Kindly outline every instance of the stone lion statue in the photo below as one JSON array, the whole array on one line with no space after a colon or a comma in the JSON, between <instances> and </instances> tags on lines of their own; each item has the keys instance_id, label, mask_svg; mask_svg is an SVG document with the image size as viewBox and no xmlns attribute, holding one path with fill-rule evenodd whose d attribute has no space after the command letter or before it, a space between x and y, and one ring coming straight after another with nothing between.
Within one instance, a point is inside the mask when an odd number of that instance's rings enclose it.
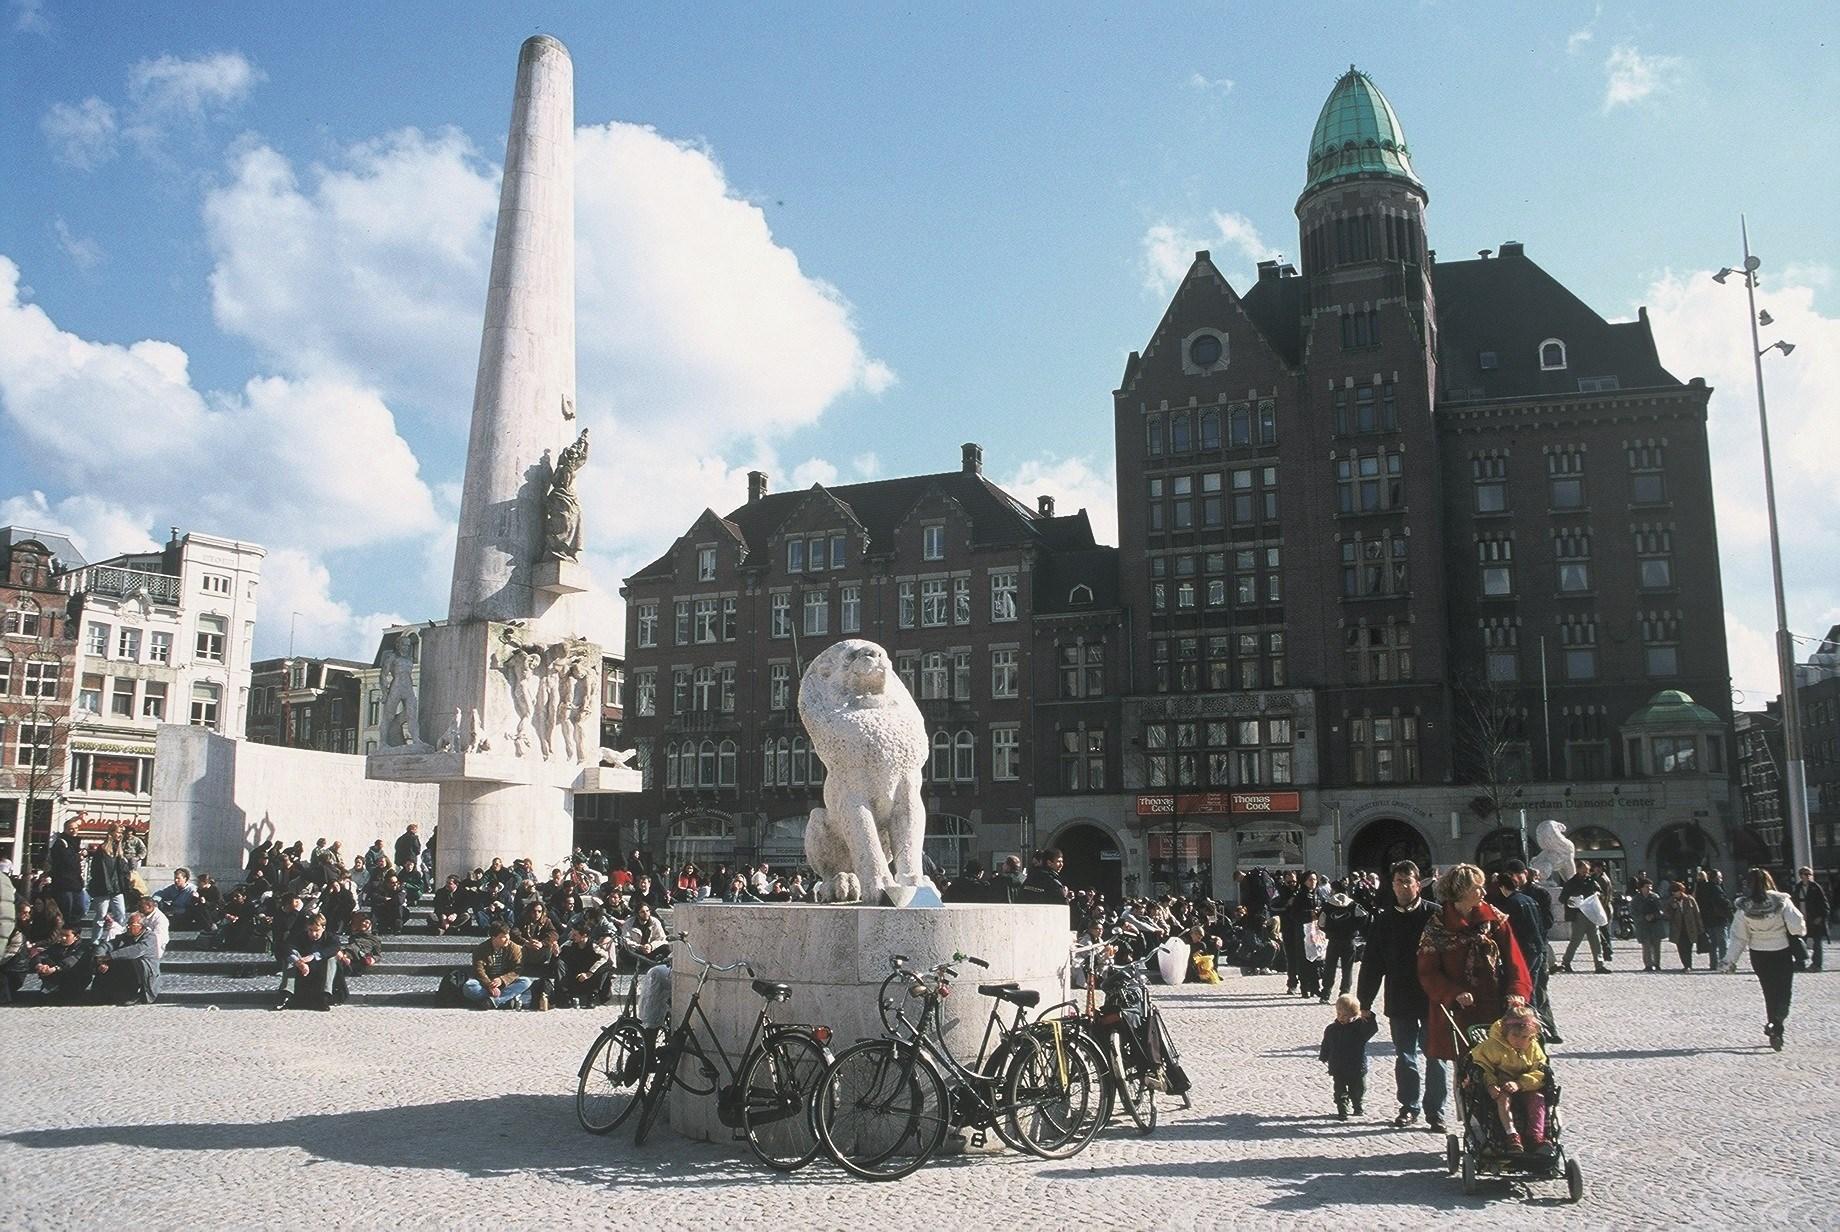
<instances>
[{"instance_id":1,"label":"stone lion statue","mask_svg":"<svg viewBox=\"0 0 1840 1232\"><path fill-rule=\"evenodd\" d=\"M852 638L831 645L814 660L801 680L798 707L806 732L827 770L822 807L812 809L805 836L806 858L818 877L813 894L819 902L879 902L882 891L895 884L921 884L925 813L921 795L922 771L930 752L928 733L918 708L882 646Z\"/></svg>"},{"instance_id":2,"label":"stone lion statue","mask_svg":"<svg viewBox=\"0 0 1840 1232\"><path fill-rule=\"evenodd\" d=\"M1576 845L1567 835L1567 827L1562 823L1550 818L1543 821L1536 827L1535 840L1538 851L1529 862L1530 869L1537 873L1540 881L1562 883L1573 874L1576 857Z\"/></svg>"}]
</instances>

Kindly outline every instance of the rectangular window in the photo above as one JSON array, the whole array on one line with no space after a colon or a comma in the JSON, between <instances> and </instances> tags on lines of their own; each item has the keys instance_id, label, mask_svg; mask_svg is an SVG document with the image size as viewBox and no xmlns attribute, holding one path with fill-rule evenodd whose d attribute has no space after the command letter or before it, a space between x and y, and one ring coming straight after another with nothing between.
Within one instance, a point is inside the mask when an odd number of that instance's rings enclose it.
<instances>
[{"instance_id":1,"label":"rectangular window","mask_svg":"<svg viewBox=\"0 0 1840 1232\"><path fill-rule=\"evenodd\" d=\"M952 697L958 701L971 701L972 683L972 674L971 651L966 649L952 651Z\"/></svg>"},{"instance_id":2,"label":"rectangular window","mask_svg":"<svg viewBox=\"0 0 1840 1232\"><path fill-rule=\"evenodd\" d=\"M921 624L926 627L937 627L947 624L947 583L945 579L931 579L922 581L920 586Z\"/></svg>"},{"instance_id":3,"label":"rectangular window","mask_svg":"<svg viewBox=\"0 0 1840 1232\"><path fill-rule=\"evenodd\" d=\"M1163 416L1159 413L1154 413L1146 417L1146 435L1145 442L1146 454L1151 457L1161 457L1164 453L1164 444L1165 436Z\"/></svg>"},{"instance_id":4,"label":"rectangular window","mask_svg":"<svg viewBox=\"0 0 1840 1232\"><path fill-rule=\"evenodd\" d=\"M770 595L770 638L789 638L792 634L791 595L785 592L777 592Z\"/></svg>"},{"instance_id":5,"label":"rectangular window","mask_svg":"<svg viewBox=\"0 0 1840 1232\"><path fill-rule=\"evenodd\" d=\"M731 714L735 711L736 695L737 669L731 665L720 667L718 676L719 686L719 707L721 712Z\"/></svg>"},{"instance_id":6,"label":"rectangular window","mask_svg":"<svg viewBox=\"0 0 1840 1232\"><path fill-rule=\"evenodd\" d=\"M159 721L164 719L167 694L167 682L147 681L143 686L141 709L142 717Z\"/></svg>"},{"instance_id":7,"label":"rectangular window","mask_svg":"<svg viewBox=\"0 0 1840 1232\"><path fill-rule=\"evenodd\" d=\"M675 645L688 645L691 640L690 605L689 600L681 600L676 602L674 606L675 623Z\"/></svg>"},{"instance_id":8,"label":"rectangular window","mask_svg":"<svg viewBox=\"0 0 1840 1232\"><path fill-rule=\"evenodd\" d=\"M1594 647L1579 647L1565 650L1564 659L1566 675L1569 680L1586 681L1595 679L1597 675L1597 654Z\"/></svg>"},{"instance_id":9,"label":"rectangular window","mask_svg":"<svg viewBox=\"0 0 1840 1232\"><path fill-rule=\"evenodd\" d=\"M129 662L137 662L140 656L141 632L138 628L122 627L119 631L116 647L116 657Z\"/></svg>"},{"instance_id":10,"label":"rectangular window","mask_svg":"<svg viewBox=\"0 0 1840 1232\"><path fill-rule=\"evenodd\" d=\"M635 644L642 649L656 646L657 620L657 604L652 602L635 605Z\"/></svg>"},{"instance_id":11,"label":"rectangular window","mask_svg":"<svg viewBox=\"0 0 1840 1232\"><path fill-rule=\"evenodd\" d=\"M1646 674L1652 678L1669 679L1679 675L1678 648L1674 646L1646 646L1645 651L1645 662Z\"/></svg>"},{"instance_id":12,"label":"rectangular window","mask_svg":"<svg viewBox=\"0 0 1840 1232\"><path fill-rule=\"evenodd\" d=\"M847 634L861 632L861 610L860 585L852 584L839 587L840 625L840 632Z\"/></svg>"},{"instance_id":13,"label":"rectangular window","mask_svg":"<svg viewBox=\"0 0 1840 1232\"><path fill-rule=\"evenodd\" d=\"M928 652L922 659L920 696L922 700L939 700L948 698L948 672L946 655L942 652Z\"/></svg>"},{"instance_id":14,"label":"rectangular window","mask_svg":"<svg viewBox=\"0 0 1840 1232\"><path fill-rule=\"evenodd\" d=\"M1636 527L1634 536L1637 559L1639 588L1646 590L1670 590L1674 588L1674 578L1672 568L1672 529L1670 525Z\"/></svg>"},{"instance_id":15,"label":"rectangular window","mask_svg":"<svg viewBox=\"0 0 1840 1232\"><path fill-rule=\"evenodd\" d=\"M787 540L787 572L803 572L805 568L805 541L802 538Z\"/></svg>"},{"instance_id":16,"label":"rectangular window","mask_svg":"<svg viewBox=\"0 0 1840 1232\"><path fill-rule=\"evenodd\" d=\"M807 561L807 571L821 571L825 570L826 554L826 540L823 536L808 540Z\"/></svg>"},{"instance_id":17,"label":"rectangular window","mask_svg":"<svg viewBox=\"0 0 1840 1232\"><path fill-rule=\"evenodd\" d=\"M823 636L829 633L829 594L827 590L807 590L803 598L803 633L807 636Z\"/></svg>"},{"instance_id":18,"label":"rectangular window","mask_svg":"<svg viewBox=\"0 0 1840 1232\"><path fill-rule=\"evenodd\" d=\"M1159 532L1165 529L1165 511L1164 500L1166 484L1162 478L1152 478L1147 481L1148 499L1147 507L1148 515L1148 530L1155 532Z\"/></svg>"},{"instance_id":19,"label":"rectangular window","mask_svg":"<svg viewBox=\"0 0 1840 1232\"><path fill-rule=\"evenodd\" d=\"M89 622L85 627L85 653L92 657L107 658L110 640L110 625Z\"/></svg>"},{"instance_id":20,"label":"rectangular window","mask_svg":"<svg viewBox=\"0 0 1840 1232\"><path fill-rule=\"evenodd\" d=\"M700 547L697 554L698 566L698 581L704 581L713 580L716 572L716 549L712 547Z\"/></svg>"},{"instance_id":21,"label":"rectangular window","mask_svg":"<svg viewBox=\"0 0 1840 1232\"><path fill-rule=\"evenodd\" d=\"M1018 652L1013 649L1000 649L990 651L991 679L990 695L994 699L1014 698L1018 696Z\"/></svg>"},{"instance_id":22,"label":"rectangular window","mask_svg":"<svg viewBox=\"0 0 1840 1232\"><path fill-rule=\"evenodd\" d=\"M51 764L54 724L28 722L20 722L16 728L16 765L29 767L47 767Z\"/></svg>"},{"instance_id":23,"label":"rectangular window","mask_svg":"<svg viewBox=\"0 0 1840 1232\"><path fill-rule=\"evenodd\" d=\"M834 570L844 568L847 560L847 535L831 535L829 542L830 568Z\"/></svg>"},{"instance_id":24,"label":"rectangular window","mask_svg":"<svg viewBox=\"0 0 1840 1232\"><path fill-rule=\"evenodd\" d=\"M957 577L952 580L953 599L952 603L953 621L954 625L968 625L971 620L972 610L970 577Z\"/></svg>"},{"instance_id":25,"label":"rectangular window","mask_svg":"<svg viewBox=\"0 0 1840 1232\"><path fill-rule=\"evenodd\" d=\"M992 779L999 781L1014 781L1019 778L1020 766L1020 752L1019 731L1014 728L992 728L991 733L992 755Z\"/></svg>"},{"instance_id":26,"label":"rectangular window","mask_svg":"<svg viewBox=\"0 0 1840 1232\"><path fill-rule=\"evenodd\" d=\"M168 631L155 631L150 634L148 660L153 663L165 664L170 663L173 634Z\"/></svg>"},{"instance_id":27,"label":"rectangular window","mask_svg":"<svg viewBox=\"0 0 1840 1232\"><path fill-rule=\"evenodd\" d=\"M1182 475L1173 477L1171 481L1171 527L1176 530L1184 530L1191 529L1193 525L1193 476Z\"/></svg>"},{"instance_id":28,"label":"rectangular window","mask_svg":"<svg viewBox=\"0 0 1840 1232\"><path fill-rule=\"evenodd\" d=\"M1018 618L1017 595L1017 573L1007 571L990 574L991 598L991 621L996 622L1013 622Z\"/></svg>"},{"instance_id":29,"label":"rectangular window","mask_svg":"<svg viewBox=\"0 0 1840 1232\"><path fill-rule=\"evenodd\" d=\"M227 595L231 593L231 578L227 575L204 573L201 579L202 590L207 594Z\"/></svg>"},{"instance_id":30,"label":"rectangular window","mask_svg":"<svg viewBox=\"0 0 1840 1232\"><path fill-rule=\"evenodd\" d=\"M1488 652L1486 657L1487 677L1491 683L1513 683L1519 680L1519 660L1517 651L1508 650L1494 650Z\"/></svg>"},{"instance_id":31,"label":"rectangular window","mask_svg":"<svg viewBox=\"0 0 1840 1232\"><path fill-rule=\"evenodd\" d=\"M790 704L791 688L790 679L791 671L790 664L777 663L769 665L769 710L786 711Z\"/></svg>"},{"instance_id":32,"label":"rectangular window","mask_svg":"<svg viewBox=\"0 0 1840 1232\"><path fill-rule=\"evenodd\" d=\"M898 622L900 628L914 628L917 621L917 601L915 583L905 580L898 585Z\"/></svg>"},{"instance_id":33,"label":"rectangular window","mask_svg":"<svg viewBox=\"0 0 1840 1232\"><path fill-rule=\"evenodd\" d=\"M1630 474L1631 504L1664 504L1667 500L1665 477L1663 466L1664 445L1660 441L1652 439L1628 443L1626 447Z\"/></svg>"},{"instance_id":34,"label":"rectangular window","mask_svg":"<svg viewBox=\"0 0 1840 1232\"><path fill-rule=\"evenodd\" d=\"M78 709L99 715L102 709L102 694L104 679L102 675L85 673L80 680L77 701Z\"/></svg>"},{"instance_id":35,"label":"rectangular window","mask_svg":"<svg viewBox=\"0 0 1840 1232\"><path fill-rule=\"evenodd\" d=\"M201 661L223 663L225 659L225 646L227 630L227 621L223 616L201 615L198 620L195 657Z\"/></svg>"},{"instance_id":36,"label":"rectangular window","mask_svg":"<svg viewBox=\"0 0 1840 1232\"><path fill-rule=\"evenodd\" d=\"M931 561L945 559L945 529L943 525L934 524L923 526L923 559Z\"/></svg>"},{"instance_id":37,"label":"rectangular window","mask_svg":"<svg viewBox=\"0 0 1840 1232\"><path fill-rule=\"evenodd\" d=\"M896 661L897 674L909 692L911 696L919 697L918 674L918 657L910 654L898 655Z\"/></svg>"},{"instance_id":38,"label":"rectangular window","mask_svg":"<svg viewBox=\"0 0 1840 1232\"><path fill-rule=\"evenodd\" d=\"M1549 505L1554 510L1582 509L1585 503L1584 478L1584 451L1577 447L1563 447L1547 453L1549 481Z\"/></svg>"},{"instance_id":39,"label":"rectangular window","mask_svg":"<svg viewBox=\"0 0 1840 1232\"><path fill-rule=\"evenodd\" d=\"M718 629L718 601L714 599L699 599L694 601L693 612L693 631L694 641L699 644L712 644L717 641Z\"/></svg>"},{"instance_id":40,"label":"rectangular window","mask_svg":"<svg viewBox=\"0 0 1840 1232\"><path fill-rule=\"evenodd\" d=\"M198 682L193 685L190 716L190 724L214 730L218 728L221 690L218 684L206 682Z\"/></svg>"},{"instance_id":41,"label":"rectangular window","mask_svg":"<svg viewBox=\"0 0 1840 1232\"><path fill-rule=\"evenodd\" d=\"M656 697L657 693L656 672L653 668L636 672L634 676L635 706L636 714L649 717L656 714Z\"/></svg>"},{"instance_id":42,"label":"rectangular window","mask_svg":"<svg viewBox=\"0 0 1840 1232\"><path fill-rule=\"evenodd\" d=\"M722 599L721 636L722 641L734 641L738 634L738 600L734 597L726 597Z\"/></svg>"},{"instance_id":43,"label":"rectangular window","mask_svg":"<svg viewBox=\"0 0 1840 1232\"><path fill-rule=\"evenodd\" d=\"M110 683L110 713L115 716L127 718L135 717L135 683L132 679L122 678L113 678Z\"/></svg>"}]
</instances>

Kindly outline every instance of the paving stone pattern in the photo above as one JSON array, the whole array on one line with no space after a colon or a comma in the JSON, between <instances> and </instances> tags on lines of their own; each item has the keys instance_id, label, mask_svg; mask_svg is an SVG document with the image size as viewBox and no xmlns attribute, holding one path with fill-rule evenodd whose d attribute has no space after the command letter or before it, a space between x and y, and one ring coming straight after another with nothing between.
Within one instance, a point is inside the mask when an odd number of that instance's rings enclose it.
<instances>
[{"instance_id":1,"label":"paving stone pattern","mask_svg":"<svg viewBox=\"0 0 1840 1232\"><path fill-rule=\"evenodd\" d=\"M1079 1157L1058 1163L1000 1155L941 1160L894 1186L855 1181L826 1164L783 1178L756 1167L742 1146L689 1145L666 1132L636 1151L625 1133L595 1139L575 1126L572 1094L577 1063L610 1011L501 1012L353 1006L328 1014L175 1004L136 1008L19 1008L3 1011L7 1062L0 1071L0 1185L7 1228L98 1228L148 1219L181 1226L450 1228L483 1216L508 1227L630 1224L698 1228L1103 1228L1427 1227L1456 1215L1466 1228L1836 1227L1833 1170L1840 1148L1832 1074L1840 975L1799 976L1786 1052L1766 1049L1756 980L1703 973L1559 977L1554 991L1567 1043L1554 1051L1565 1087L1568 1143L1585 1169L1585 1202L1567 1207L1562 1183L1489 1183L1473 1198L1444 1173L1441 1136L1391 1128L1391 1055L1383 1032L1374 1045L1367 1118L1337 1124L1316 1050L1329 1008L1283 995L1282 980L1267 976L1164 991L1161 998L1196 1084L1192 1111L1170 1108L1153 1138L1110 1129Z\"/></svg>"}]
</instances>

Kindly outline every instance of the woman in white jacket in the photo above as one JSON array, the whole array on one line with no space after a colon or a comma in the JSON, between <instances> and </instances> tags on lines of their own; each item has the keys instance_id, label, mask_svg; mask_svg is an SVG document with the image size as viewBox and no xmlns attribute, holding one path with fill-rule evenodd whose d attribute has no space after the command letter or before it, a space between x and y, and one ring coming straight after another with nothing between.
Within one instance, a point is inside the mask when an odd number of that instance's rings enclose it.
<instances>
[{"instance_id":1,"label":"woman in white jacket","mask_svg":"<svg viewBox=\"0 0 1840 1232\"><path fill-rule=\"evenodd\" d=\"M1734 905L1726 972L1735 972L1740 956L1747 947L1751 952L1752 965L1762 987L1766 1008L1765 1033L1773 1050L1782 1050L1784 1027L1790 1007L1794 968L1791 952L1791 937L1804 936L1807 925L1789 895L1777 891L1770 872L1754 867L1747 873L1745 894Z\"/></svg>"}]
</instances>

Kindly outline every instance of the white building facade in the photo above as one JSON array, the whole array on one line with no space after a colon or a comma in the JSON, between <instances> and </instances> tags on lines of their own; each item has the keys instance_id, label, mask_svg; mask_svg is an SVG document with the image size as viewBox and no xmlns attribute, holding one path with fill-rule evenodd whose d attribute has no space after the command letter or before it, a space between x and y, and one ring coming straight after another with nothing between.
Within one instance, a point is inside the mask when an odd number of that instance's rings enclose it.
<instances>
[{"instance_id":1,"label":"white building facade","mask_svg":"<svg viewBox=\"0 0 1840 1232\"><path fill-rule=\"evenodd\" d=\"M65 587L74 597L78 632L75 706L70 739L64 815L82 813L92 828L116 822L145 834L153 809L155 733L162 723L192 724L240 740L246 728L260 569L265 550L255 544L195 533L180 536L176 530L171 541L160 551L119 556L65 574Z\"/></svg>"}]
</instances>

